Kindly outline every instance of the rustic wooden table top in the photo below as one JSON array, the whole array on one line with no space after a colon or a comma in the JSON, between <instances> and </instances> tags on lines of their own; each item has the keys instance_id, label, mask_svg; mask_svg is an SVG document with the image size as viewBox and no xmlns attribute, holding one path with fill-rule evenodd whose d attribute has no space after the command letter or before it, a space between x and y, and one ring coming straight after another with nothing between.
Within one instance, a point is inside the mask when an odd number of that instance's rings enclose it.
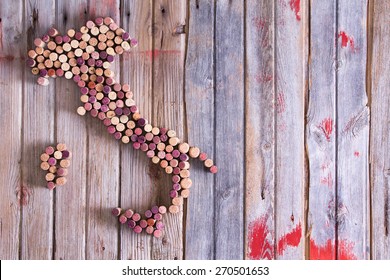
<instances>
[{"instance_id":1,"label":"rustic wooden table top","mask_svg":"<svg viewBox=\"0 0 390 280\"><path fill-rule=\"evenodd\" d=\"M0 5L0 78L3 133L0 142L0 259L371 259L390 259L389 113L390 53L389 1L313 1L303 0L232 1L128 0L6 1ZM25 64L26 51L33 46L33 39L44 34L52 25L63 33L69 28L80 28L89 19L109 15L140 42L137 48L115 59L116 80L130 84L141 112L154 124L175 129L181 138L199 147L214 158L219 168L217 175L206 172L199 161L191 168L193 183L190 196L179 214L165 216L165 234L160 239L134 234L124 226L120 226L110 212L112 207L147 209L153 203L169 204L168 177L142 153L118 142L106 132L102 124L92 117L76 115L76 109L80 104L77 86L64 79L52 79L47 87L38 86ZM64 142L74 152L67 185L50 192L45 186L44 172L39 169L39 156L47 145Z\"/></svg>"}]
</instances>

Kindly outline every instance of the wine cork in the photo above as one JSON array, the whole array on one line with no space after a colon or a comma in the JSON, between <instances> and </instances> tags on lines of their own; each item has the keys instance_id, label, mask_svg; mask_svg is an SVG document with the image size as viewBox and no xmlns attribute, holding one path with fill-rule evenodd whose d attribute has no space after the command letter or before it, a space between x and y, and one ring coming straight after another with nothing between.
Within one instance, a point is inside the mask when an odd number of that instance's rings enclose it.
<instances>
[{"instance_id":1,"label":"wine cork","mask_svg":"<svg viewBox=\"0 0 390 280\"><path fill-rule=\"evenodd\" d=\"M57 160L53 157L50 157L47 162L49 162L47 163L51 166L53 166L57 164Z\"/></svg>"},{"instance_id":2,"label":"wine cork","mask_svg":"<svg viewBox=\"0 0 390 280\"><path fill-rule=\"evenodd\" d=\"M208 168L212 167L213 165L213 161L210 159L206 159L204 162L204 166Z\"/></svg>"},{"instance_id":3,"label":"wine cork","mask_svg":"<svg viewBox=\"0 0 390 280\"><path fill-rule=\"evenodd\" d=\"M180 171L180 177L182 178L186 178L190 177L190 173L188 169L184 169Z\"/></svg>"},{"instance_id":4,"label":"wine cork","mask_svg":"<svg viewBox=\"0 0 390 280\"><path fill-rule=\"evenodd\" d=\"M148 220L147 218L147 224L150 226L154 226L156 222L153 218L149 218Z\"/></svg>"},{"instance_id":5,"label":"wine cork","mask_svg":"<svg viewBox=\"0 0 390 280\"><path fill-rule=\"evenodd\" d=\"M58 150L54 152L54 158L58 160L62 159L62 152Z\"/></svg>"},{"instance_id":6,"label":"wine cork","mask_svg":"<svg viewBox=\"0 0 390 280\"><path fill-rule=\"evenodd\" d=\"M67 180L65 177L58 177L56 180L56 185L57 185L61 186L66 184Z\"/></svg>"},{"instance_id":7,"label":"wine cork","mask_svg":"<svg viewBox=\"0 0 390 280\"><path fill-rule=\"evenodd\" d=\"M58 176L66 176L68 174L68 170L65 168L59 167L61 168L57 168L57 172L56 172Z\"/></svg>"},{"instance_id":8,"label":"wine cork","mask_svg":"<svg viewBox=\"0 0 390 280\"><path fill-rule=\"evenodd\" d=\"M61 167L66 168L70 166L70 161L65 159L64 159L60 161L60 165Z\"/></svg>"},{"instance_id":9,"label":"wine cork","mask_svg":"<svg viewBox=\"0 0 390 280\"><path fill-rule=\"evenodd\" d=\"M179 196L172 199L172 204L178 206L182 205L183 203L183 197Z\"/></svg>"},{"instance_id":10,"label":"wine cork","mask_svg":"<svg viewBox=\"0 0 390 280\"><path fill-rule=\"evenodd\" d=\"M142 232L143 229L141 229L143 228L138 225L136 225L133 230L134 232L138 234Z\"/></svg>"},{"instance_id":11,"label":"wine cork","mask_svg":"<svg viewBox=\"0 0 390 280\"><path fill-rule=\"evenodd\" d=\"M136 227L136 222L132 220L128 220L128 222L127 223L129 228L134 229L135 225Z\"/></svg>"},{"instance_id":12,"label":"wine cork","mask_svg":"<svg viewBox=\"0 0 390 280\"><path fill-rule=\"evenodd\" d=\"M46 161L51 157L46 153L43 153L43 155L42 153L40 157L41 161Z\"/></svg>"},{"instance_id":13,"label":"wine cork","mask_svg":"<svg viewBox=\"0 0 390 280\"><path fill-rule=\"evenodd\" d=\"M55 175L51 173L47 173L45 177L46 181L53 181L55 179Z\"/></svg>"},{"instance_id":14,"label":"wine cork","mask_svg":"<svg viewBox=\"0 0 390 280\"><path fill-rule=\"evenodd\" d=\"M47 171L45 170L49 170L50 166L47 162L42 162L40 166L41 169Z\"/></svg>"},{"instance_id":15,"label":"wine cork","mask_svg":"<svg viewBox=\"0 0 390 280\"><path fill-rule=\"evenodd\" d=\"M197 147L191 147L189 150L189 156L192 158L197 158L200 154L200 149Z\"/></svg>"},{"instance_id":16,"label":"wine cork","mask_svg":"<svg viewBox=\"0 0 390 280\"><path fill-rule=\"evenodd\" d=\"M164 206L160 206L159 209L159 213L164 214L167 212L167 208Z\"/></svg>"},{"instance_id":17,"label":"wine cork","mask_svg":"<svg viewBox=\"0 0 390 280\"><path fill-rule=\"evenodd\" d=\"M153 235L154 230L153 226L149 226L151 225L147 226L145 230L147 234L151 235L152 233Z\"/></svg>"},{"instance_id":18,"label":"wine cork","mask_svg":"<svg viewBox=\"0 0 390 280\"><path fill-rule=\"evenodd\" d=\"M148 225L146 220L143 219L139 221L139 226L142 228L146 228Z\"/></svg>"},{"instance_id":19,"label":"wine cork","mask_svg":"<svg viewBox=\"0 0 390 280\"><path fill-rule=\"evenodd\" d=\"M189 178L185 178L181 180L180 183L180 184L183 189L187 189L190 188L192 184L192 180Z\"/></svg>"},{"instance_id":20,"label":"wine cork","mask_svg":"<svg viewBox=\"0 0 390 280\"><path fill-rule=\"evenodd\" d=\"M180 193L180 195L184 198L188 198L190 193L190 190L188 189L183 189Z\"/></svg>"},{"instance_id":21,"label":"wine cork","mask_svg":"<svg viewBox=\"0 0 390 280\"><path fill-rule=\"evenodd\" d=\"M214 174L217 173L218 169L217 166L213 165L215 166L210 167L210 172Z\"/></svg>"},{"instance_id":22,"label":"wine cork","mask_svg":"<svg viewBox=\"0 0 390 280\"><path fill-rule=\"evenodd\" d=\"M164 223L161 221L157 221L155 225L156 229L161 230L165 227Z\"/></svg>"},{"instance_id":23,"label":"wine cork","mask_svg":"<svg viewBox=\"0 0 390 280\"><path fill-rule=\"evenodd\" d=\"M140 220L141 219L141 215L138 213L134 213L132 216L132 220L136 222Z\"/></svg>"},{"instance_id":24,"label":"wine cork","mask_svg":"<svg viewBox=\"0 0 390 280\"><path fill-rule=\"evenodd\" d=\"M189 148L189 144L184 142L185 143L181 143L178 148L181 153L188 153L190 146Z\"/></svg>"},{"instance_id":25,"label":"wine cork","mask_svg":"<svg viewBox=\"0 0 390 280\"><path fill-rule=\"evenodd\" d=\"M173 214L177 213L181 210L180 209L179 207L175 205L171 205L169 208L169 212Z\"/></svg>"},{"instance_id":26,"label":"wine cork","mask_svg":"<svg viewBox=\"0 0 390 280\"><path fill-rule=\"evenodd\" d=\"M124 214L128 219L132 218L132 217L134 213L135 212L131 209L127 209L124 213Z\"/></svg>"},{"instance_id":27,"label":"wine cork","mask_svg":"<svg viewBox=\"0 0 390 280\"><path fill-rule=\"evenodd\" d=\"M199 154L199 158L201 161L205 161L207 158L207 154L202 152L202 153Z\"/></svg>"},{"instance_id":28,"label":"wine cork","mask_svg":"<svg viewBox=\"0 0 390 280\"><path fill-rule=\"evenodd\" d=\"M47 182L47 187L49 190L53 190L55 187L55 186L54 182Z\"/></svg>"},{"instance_id":29,"label":"wine cork","mask_svg":"<svg viewBox=\"0 0 390 280\"><path fill-rule=\"evenodd\" d=\"M154 214L160 213L159 212L159 207L156 205L154 205L151 209L150 211Z\"/></svg>"},{"instance_id":30,"label":"wine cork","mask_svg":"<svg viewBox=\"0 0 390 280\"><path fill-rule=\"evenodd\" d=\"M57 167L55 166L50 166L49 168L49 172L55 174L57 171Z\"/></svg>"},{"instance_id":31,"label":"wine cork","mask_svg":"<svg viewBox=\"0 0 390 280\"><path fill-rule=\"evenodd\" d=\"M113 208L111 212L114 216L120 216L122 211L121 208L117 207L115 208Z\"/></svg>"},{"instance_id":32,"label":"wine cork","mask_svg":"<svg viewBox=\"0 0 390 280\"><path fill-rule=\"evenodd\" d=\"M123 214L119 216L119 221L122 225L123 224L127 222L127 217Z\"/></svg>"}]
</instances>

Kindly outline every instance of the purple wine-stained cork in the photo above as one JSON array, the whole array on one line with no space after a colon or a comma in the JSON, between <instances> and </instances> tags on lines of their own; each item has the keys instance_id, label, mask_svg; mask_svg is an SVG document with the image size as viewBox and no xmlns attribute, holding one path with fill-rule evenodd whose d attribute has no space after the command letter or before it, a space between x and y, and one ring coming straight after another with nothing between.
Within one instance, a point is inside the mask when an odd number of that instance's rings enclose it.
<instances>
[{"instance_id":1,"label":"purple wine-stained cork","mask_svg":"<svg viewBox=\"0 0 390 280\"><path fill-rule=\"evenodd\" d=\"M50 163L48 164L52 166L56 165L57 161L54 157L50 157L47 162Z\"/></svg>"},{"instance_id":2,"label":"purple wine-stained cork","mask_svg":"<svg viewBox=\"0 0 390 280\"><path fill-rule=\"evenodd\" d=\"M176 183L175 182L172 186L172 189L176 191L179 191L181 188L180 184Z\"/></svg>"},{"instance_id":3,"label":"purple wine-stained cork","mask_svg":"<svg viewBox=\"0 0 390 280\"><path fill-rule=\"evenodd\" d=\"M153 151L156 149L156 144L154 143L150 143L149 145L149 149Z\"/></svg>"},{"instance_id":4,"label":"purple wine-stained cork","mask_svg":"<svg viewBox=\"0 0 390 280\"><path fill-rule=\"evenodd\" d=\"M166 153L165 158L166 160L171 161L173 158L172 154L170 153Z\"/></svg>"},{"instance_id":5,"label":"purple wine-stained cork","mask_svg":"<svg viewBox=\"0 0 390 280\"><path fill-rule=\"evenodd\" d=\"M28 58L26 61L27 66L32 67L34 67L36 65L36 61L34 59Z\"/></svg>"},{"instance_id":6,"label":"purple wine-stained cork","mask_svg":"<svg viewBox=\"0 0 390 280\"><path fill-rule=\"evenodd\" d=\"M153 139L152 138L154 144L157 144L161 142L161 140L159 136L154 136Z\"/></svg>"},{"instance_id":7,"label":"purple wine-stained cork","mask_svg":"<svg viewBox=\"0 0 390 280\"><path fill-rule=\"evenodd\" d=\"M114 216L119 216L120 215L122 210L120 209L122 208L117 207L115 208L113 208L111 212Z\"/></svg>"},{"instance_id":8,"label":"purple wine-stained cork","mask_svg":"<svg viewBox=\"0 0 390 280\"><path fill-rule=\"evenodd\" d=\"M138 119L137 124L142 127L145 126L146 122L147 123L146 119L142 118L139 118L141 119Z\"/></svg>"},{"instance_id":9,"label":"purple wine-stained cork","mask_svg":"<svg viewBox=\"0 0 390 280\"><path fill-rule=\"evenodd\" d=\"M162 231L157 229L153 232L154 237L159 238L162 236Z\"/></svg>"},{"instance_id":10,"label":"purple wine-stained cork","mask_svg":"<svg viewBox=\"0 0 390 280\"><path fill-rule=\"evenodd\" d=\"M180 156L180 151L178 150L173 150L172 153L171 153L174 158L179 158Z\"/></svg>"},{"instance_id":11,"label":"purple wine-stained cork","mask_svg":"<svg viewBox=\"0 0 390 280\"><path fill-rule=\"evenodd\" d=\"M168 136L165 134L164 134L160 136L160 140L163 142L166 142L168 140Z\"/></svg>"},{"instance_id":12,"label":"purple wine-stained cork","mask_svg":"<svg viewBox=\"0 0 390 280\"><path fill-rule=\"evenodd\" d=\"M128 223L127 222L129 228L134 228L136 226L136 222L132 220L129 220Z\"/></svg>"},{"instance_id":13,"label":"purple wine-stained cork","mask_svg":"<svg viewBox=\"0 0 390 280\"><path fill-rule=\"evenodd\" d=\"M146 210L145 213L145 217L150 218L153 216L153 212L152 214L151 210Z\"/></svg>"},{"instance_id":14,"label":"purple wine-stained cork","mask_svg":"<svg viewBox=\"0 0 390 280\"><path fill-rule=\"evenodd\" d=\"M41 39L42 39L42 41L46 43L50 41L50 39L49 35L45 34L46 35L43 35Z\"/></svg>"},{"instance_id":15,"label":"purple wine-stained cork","mask_svg":"<svg viewBox=\"0 0 390 280\"><path fill-rule=\"evenodd\" d=\"M134 143L133 144L133 148L137 150L140 149L141 144L137 142L136 142Z\"/></svg>"},{"instance_id":16,"label":"purple wine-stained cork","mask_svg":"<svg viewBox=\"0 0 390 280\"><path fill-rule=\"evenodd\" d=\"M153 218L157 221L163 220L162 219L162 214L158 213L156 214L154 214Z\"/></svg>"},{"instance_id":17,"label":"purple wine-stained cork","mask_svg":"<svg viewBox=\"0 0 390 280\"><path fill-rule=\"evenodd\" d=\"M82 35L82 33L78 31L77 33L76 31L74 38L79 41L81 41L83 33Z\"/></svg>"},{"instance_id":18,"label":"purple wine-stained cork","mask_svg":"<svg viewBox=\"0 0 390 280\"><path fill-rule=\"evenodd\" d=\"M154 230L154 227L152 226L147 226L146 230L145 228L146 233L150 235L153 234Z\"/></svg>"},{"instance_id":19,"label":"purple wine-stained cork","mask_svg":"<svg viewBox=\"0 0 390 280\"><path fill-rule=\"evenodd\" d=\"M65 43L69 43L71 40L69 36L68 35L64 35L63 37L62 35L62 41Z\"/></svg>"},{"instance_id":20,"label":"purple wine-stained cork","mask_svg":"<svg viewBox=\"0 0 390 280\"><path fill-rule=\"evenodd\" d=\"M63 168L61 167L57 169L57 175L60 176L66 176L68 172L66 168Z\"/></svg>"},{"instance_id":21,"label":"purple wine-stained cork","mask_svg":"<svg viewBox=\"0 0 390 280\"><path fill-rule=\"evenodd\" d=\"M116 108L114 111L117 116L119 116L123 115L123 109L121 108Z\"/></svg>"},{"instance_id":22,"label":"purple wine-stained cork","mask_svg":"<svg viewBox=\"0 0 390 280\"><path fill-rule=\"evenodd\" d=\"M138 234L142 232L142 227L141 227L138 225L134 227L133 231Z\"/></svg>"},{"instance_id":23,"label":"purple wine-stained cork","mask_svg":"<svg viewBox=\"0 0 390 280\"><path fill-rule=\"evenodd\" d=\"M137 142L141 143L141 144L145 142L145 137L143 135L139 135L141 136L138 136Z\"/></svg>"},{"instance_id":24,"label":"purple wine-stained cork","mask_svg":"<svg viewBox=\"0 0 390 280\"><path fill-rule=\"evenodd\" d=\"M59 45L63 43L63 37L61 36L56 36L54 39L54 41L57 42L55 43Z\"/></svg>"},{"instance_id":25,"label":"purple wine-stained cork","mask_svg":"<svg viewBox=\"0 0 390 280\"><path fill-rule=\"evenodd\" d=\"M114 61L114 56L110 55L107 55L107 56L106 60L111 63Z\"/></svg>"},{"instance_id":26,"label":"purple wine-stained cork","mask_svg":"<svg viewBox=\"0 0 390 280\"><path fill-rule=\"evenodd\" d=\"M108 133L113 134L117 131L116 130L114 126L108 126L107 129Z\"/></svg>"},{"instance_id":27,"label":"purple wine-stained cork","mask_svg":"<svg viewBox=\"0 0 390 280\"><path fill-rule=\"evenodd\" d=\"M186 154L181 154L179 158L181 161L188 161L189 159L188 155Z\"/></svg>"},{"instance_id":28,"label":"purple wine-stained cork","mask_svg":"<svg viewBox=\"0 0 390 280\"><path fill-rule=\"evenodd\" d=\"M119 221L122 225L123 224L127 222L127 217L126 216L122 214L122 215L119 216Z\"/></svg>"},{"instance_id":29,"label":"purple wine-stained cork","mask_svg":"<svg viewBox=\"0 0 390 280\"><path fill-rule=\"evenodd\" d=\"M45 149L45 153L49 155L52 155L54 153L55 149L53 147L49 146Z\"/></svg>"},{"instance_id":30,"label":"purple wine-stained cork","mask_svg":"<svg viewBox=\"0 0 390 280\"><path fill-rule=\"evenodd\" d=\"M165 227L164 223L160 221L157 221L155 227L156 225L156 229L161 230Z\"/></svg>"},{"instance_id":31,"label":"purple wine-stained cork","mask_svg":"<svg viewBox=\"0 0 390 280\"><path fill-rule=\"evenodd\" d=\"M171 190L169 193L170 197L173 198L177 197L178 196L178 192L174 190Z\"/></svg>"},{"instance_id":32,"label":"purple wine-stained cork","mask_svg":"<svg viewBox=\"0 0 390 280\"><path fill-rule=\"evenodd\" d=\"M125 41L130 39L130 37L129 33L125 32L122 34L122 39L125 40Z\"/></svg>"},{"instance_id":33,"label":"purple wine-stained cork","mask_svg":"<svg viewBox=\"0 0 390 280\"><path fill-rule=\"evenodd\" d=\"M159 212L159 207L158 206L154 206L151 208L151 212L154 214L160 213Z\"/></svg>"},{"instance_id":34,"label":"purple wine-stained cork","mask_svg":"<svg viewBox=\"0 0 390 280\"><path fill-rule=\"evenodd\" d=\"M148 150L146 154L148 158L153 158L154 155L155 157L155 152L152 150Z\"/></svg>"},{"instance_id":35,"label":"purple wine-stained cork","mask_svg":"<svg viewBox=\"0 0 390 280\"><path fill-rule=\"evenodd\" d=\"M48 32L48 35L51 37L53 37L57 35L58 34L58 30L57 30L54 28L50 28Z\"/></svg>"},{"instance_id":36,"label":"purple wine-stained cork","mask_svg":"<svg viewBox=\"0 0 390 280\"><path fill-rule=\"evenodd\" d=\"M47 187L49 190L53 190L55 187L55 186L54 182L47 182Z\"/></svg>"},{"instance_id":37,"label":"purple wine-stained cork","mask_svg":"<svg viewBox=\"0 0 390 280\"><path fill-rule=\"evenodd\" d=\"M180 174L181 169L178 167L174 167L173 170L173 174L178 175Z\"/></svg>"},{"instance_id":38,"label":"purple wine-stained cork","mask_svg":"<svg viewBox=\"0 0 390 280\"><path fill-rule=\"evenodd\" d=\"M134 212L132 209L127 209L124 213L125 216L129 219L133 216Z\"/></svg>"},{"instance_id":39,"label":"purple wine-stained cork","mask_svg":"<svg viewBox=\"0 0 390 280\"><path fill-rule=\"evenodd\" d=\"M142 129L137 127L137 128L134 129L134 133L137 135L142 135L143 132Z\"/></svg>"},{"instance_id":40,"label":"purple wine-stained cork","mask_svg":"<svg viewBox=\"0 0 390 280\"><path fill-rule=\"evenodd\" d=\"M179 178L181 177L177 175L173 175L172 178L172 182L175 183L179 183L181 178Z\"/></svg>"},{"instance_id":41,"label":"purple wine-stained cork","mask_svg":"<svg viewBox=\"0 0 390 280\"><path fill-rule=\"evenodd\" d=\"M39 71L39 75L42 77L46 77L48 75L48 71L46 69L42 69Z\"/></svg>"},{"instance_id":42,"label":"purple wine-stained cork","mask_svg":"<svg viewBox=\"0 0 390 280\"><path fill-rule=\"evenodd\" d=\"M68 150L64 150L63 152L62 150L62 158L64 158L65 159L70 157L70 152Z\"/></svg>"},{"instance_id":43,"label":"purple wine-stained cork","mask_svg":"<svg viewBox=\"0 0 390 280\"><path fill-rule=\"evenodd\" d=\"M144 220L140 220L139 223L140 227L142 228L146 228L147 226L147 221L143 219Z\"/></svg>"},{"instance_id":44,"label":"purple wine-stained cork","mask_svg":"<svg viewBox=\"0 0 390 280\"><path fill-rule=\"evenodd\" d=\"M199 154L199 158L201 161L205 161L207 158L207 154L203 152Z\"/></svg>"},{"instance_id":45,"label":"purple wine-stained cork","mask_svg":"<svg viewBox=\"0 0 390 280\"><path fill-rule=\"evenodd\" d=\"M114 138L117 140L121 139L122 135L121 132L115 132L114 134Z\"/></svg>"},{"instance_id":46,"label":"purple wine-stained cork","mask_svg":"<svg viewBox=\"0 0 390 280\"><path fill-rule=\"evenodd\" d=\"M160 128L159 131L160 129L160 133L161 135L165 135L167 133L168 129L166 128Z\"/></svg>"},{"instance_id":47,"label":"purple wine-stained cork","mask_svg":"<svg viewBox=\"0 0 390 280\"><path fill-rule=\"evenodd\" d=\"M178 167L181 169L189 169L190 165L189 162L187 162L181 161L180 163L179 161Z\"/></svg>"}]
</instances>

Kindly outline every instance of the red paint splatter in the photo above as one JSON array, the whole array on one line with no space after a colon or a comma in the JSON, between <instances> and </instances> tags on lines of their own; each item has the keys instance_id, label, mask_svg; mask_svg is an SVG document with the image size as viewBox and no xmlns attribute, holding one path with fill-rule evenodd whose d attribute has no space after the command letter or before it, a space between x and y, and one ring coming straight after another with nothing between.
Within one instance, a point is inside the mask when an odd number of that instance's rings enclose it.
<instances>
[{"instance_id":1,"label":"red paint splatter","mask_svg":"<svg viewBox=\"0 0 390 280\"><path fill-rule=\"evenodd\" d=\"M276 103L277 113L281 114L281 113L285 112L286 106L285 97L284 93L279 93L277 97Z\"/></svg>"},{"instance_id":2,"label":"red paint splatter","mask_svg":"<svg viewBox=\"0 0 390 280\"><path fill-rule=\"evenodd\" d=\"M300 11L300 0L290 0L290 2L289 2L291 10L295 12L296 18L299 22L301 20Z\"/></svg>"},{"instance_id":3,"label":"red paint splatter","mask_svg":"<svg viewBox=\"0 0 390 280\"><path fill-rule=\"evenodd\" d=\"M334 260L336 257L335 250L335 246L330 239L323 245L321 246L316 244L314 240L310 238L310 259L313 260Z\"/></svg>"},{"instance_id":4,"label":"red paint splatter","mask_svg":"<svg viewBox=\"0 0 390 280\"><path fill-rule=\"evenodd\" d=\"M359 157L360 155L361 154L357 151L355 151L354 154L355 157Z\"/></svg>"},{"instance_id":5,"label":"red paint splatter","mask_svg":"<svg viewBox=\"0 0 390 280\"><path fill-rule=\"evenodd\" d=\"M328 186L330 189L333 185L333 181L332 174L329 172L326 177L322 177L320 181L321 184L324 185Z\"/></svg>"},{"instance_id":6,"label":"red paint splatter","mask_svg":"<svg viewBox=\"0 0 390 280\"><path fill-rule=\"evenodd\" d=\"M330 142L330 138L333 130L333 120L330 118L325 118L321 123L319 126L319 127L323 132L328 142Z\"/></svg>"},{"instance_id":7,"label":"red paint splatter","mask_svg":"<svg viewBox=\"0 0 390 280\"><path fill-rule=\"evenodd\" d=\"M338 259L343 260L357 260L357 258L354 254L353 252L354 246L355 245L354 242L352 242L345 240L341 240L338 244Z\"/></svg>"},{"instance_id":8,"label":"red paint splatter","mask_svg":"<svg viewBox=\"0 0 390 280\"><path fill-rule=\"evenodd\" d=\"M269 26L270 26L269 22L258 17L254 17L253 19L252 17L252 24L257 30L260 33L261 37L261 45L262 47L266 47L269 46L270 38Z\"/></svg>"},{"instance_id":9,"label":"red paint splatter","mask_svg":"<svg viewBox=\"0 0 390 280\"><path fill-rule=\"evenodd\" d=\"M132 55L136 54L137 55L144 55L151 59L159 57L161 55L171 54L172 55L180 55L182 51L178 50L160 50L156 49L154 50L137 51L133 51L128 54Z\"/></svg>"},{"instance_id":10,"label":"red paint splatter","mask_svg":"<svg viewBox=\"0 0 390 280\"><path fill-rule=\"evenodd\" d=\"M248 257L255 260L262 259L269 259L269 260L273 259L274 253L274 248L270 241L272 240L272 236L266 224L268 218L267 216L263 216L249 224L249 233L248 238L249 242L248 247L249 248Z\"/></svg>"},{"instance_id":11,"label":"red paint splatter","mask_svg":"<svg viewBox=\"0 0 390 280\"><path fill-rule=\"evenodd\" d=\"M289 246L297 247L300 243L302 235L302 231L301 224L300 222L292 231L284 235L279 239L277 248L278 252L279 255L283 255L284 252L288 245Z\"/></svg>"},{"instance_id":12,"label":"red paint splatter","mask_svg":"<svg viewBox=\"0 0 390 280\"><path fill-rule=\"evenodd\" d=\"M356 50L355 49L354 40L352 36L348 36L345 31L340 31L338 35L339 38L341 38L341 47L344 48L348 46L348 43L352 51Z\"/></svg>"}]
</instances>

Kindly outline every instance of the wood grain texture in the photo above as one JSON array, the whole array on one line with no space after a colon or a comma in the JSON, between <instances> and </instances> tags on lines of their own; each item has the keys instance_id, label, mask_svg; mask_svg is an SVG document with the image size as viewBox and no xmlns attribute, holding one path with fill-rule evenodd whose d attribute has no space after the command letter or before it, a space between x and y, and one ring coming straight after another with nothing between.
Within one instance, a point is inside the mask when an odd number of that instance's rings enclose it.
<instances>
[{"instance_id":1,"label":"wood grain texture","mask_svg":"<svg viewBox=\"0 0 390 280\"><path fill-rule=\"evenodd\" d=\"M390 29L386 17L390 11L390 3L385 1L374 1L369 5L372 5L373 36L372 47L372 71L368 77L372 78L371 95L371 119L370 142L371 183L372 199L371 227L372 231L372 259L390 259L390 239L389 235L390 225L390 185L389 179L390 173L389 158L390 142L389 133L390 129L389 124L389 107L390 103L389 88L390 58L388 50L390 46L389 33Z\"/></svg>"},{"instance_id":2,"label":"wood grain texture","mask_svg":"<svg viewBox=\"0 0 390 280\"><path fill-rule=\"evenodd\" d=\"M155 0L153 10L154 15L153 34L153 111L154 113L152 117L153 124L162 127L166 127L175 130L180 139L185 139L184 130L184 102L183 81L185 34L179 34L175 33L176 27L186 24L186 2L173 0ZM153 239L152 259L183 259L183 214L182 209L178 214L166 214L164 218L165 228L164 236L159 239ZM167 175L163 175L163 171L159 166L155 166L151 172L154 177L154 184L160 189L159 194L159 204L166 205L170 205L171 201L169 197L168 192L172 185L171 179Z\"/></svg>"},{"instance_id":3,"label":"wood grain texture","mask_svg":"<svg viewBox=\"0 0 390 280\"><path fill-rule=\"evenodd\" d=\"M244 123L244 47L244 7L242 1L218 1L216 5L215 54L216 79L215 108L216 134L215 139L216 143L216 161L219 165L219 171L216 175L215 196L215 259L242 259L244 251L243 215L244 209L244 163L245 144Z\"/></svg>"},{"instance_id":4,"label":"wood grain texture","mask_svg":"<svg viewBox=\"0 0 390 280\"><path fill-rule=\"evenodd\" d=\"M86 125L86 119L76 114L76 110L80 103L79 99L80 95L79 89L74 82L63 78L59 78L55 80L56 100L55 99L56 112L56 133L55 142L65 143L74 156L73 156L67 177L68 181L66 185L55 189L55 223L54 227L55 235L55 244L54 259L85 259L87 254L86 241L86 235L87 211L97 211L87 208L86 200L87 182L89 178L87 173L88 167L88 154L92 152L88 150L88 133ZM87 1L78 0L66 1L68 2L57 1L57 28L62 35L70 28L79 28L86 22L87 16L85 13L88 5Z\"/></svg>"},{"instance_id":5,"label":"wood grain texture","mask_svg":"<svg viewBox=\"0 0 390 280\"><path fill-rule=\"evenodd\" d=\"M245 128L246 134L245 156L246 176L245 181L246 185L245 204L245 235L246 239L245 246L246 253L244 258L251 259L275 259L275 213L274 203L275 197L274 178L275 160L274 156L275 148L275 114L277 109L274 103L275 99L274 53L275 49L274 42L274 1L246 1L246 42L245 79L246 85L246 108L245 112L246 120Z\"/></svg>"},{"instance_id":6,"label":"wood grain texture","mask_svg":"<svg viewBox=\"0 0 390 280\"><path fill-rule=\"evenodd\" d=\"M189 1L188 39L186 55L185 74L185 95L186 117L188 136L188 142L199 147L214 159L214 129L215 125L214 114L214 45L214 4L210 1ZM214 237L214 178L212 174L204 169L203 163L197 160L190 161L191 167L191 176L193 183L190 196L187 202L185 252L185 259L214 259L215 242Z\"/></svg>"},{"instance_id":7,"label":"wood grain texture","mask_svg":"<svg viewBox=\"0 0 390 280\"><path fill-rule=\"evenodd\" d=\"M87 188L86 201L87 211L86 215L87 219L86 232L87 236L86 245L86 259L118 259L118 221L111 215L111 209L118 204L120 183L120 146L119 142L106 132L106 128L101 121L96 118L88 117L87 122L88 135L87 182ZM101 1L89 1L87 19L94 19L98 17L111 17L116 23L120 24L120 0L103 0ZM115 74L115 80L120 82L120 69L119 58L116 57L111 69Z\"/></svg>"},{"instance_id":8,"label":"wood grain texture","mask_svg":"<svg viewBox=\"0 0 390 280\"><path fill-rule=\"evenodd\" d=\"M338 239L337 258L342 259L370 259L370 247L369 224L370 220L369 203L368 151L369 131L369 110L367 106L366 83L366 41L367 1L352 2L339 1L337 9L338 16L337 49L338 53L337 90L337 163L337 223Z\"/></svg>"},{"instance_id":9,"label":"wood grain texture","mask_svg":"<svg viewBox=\"0 0 390 280\"><path fill-rule=\"evenodd\" d=\"M275 105L277 109L276 120L276 153L275 157L276 165L275 179L276 185L276 203L275 207L276 215L275 221L276 225L276 254L278 259L304 259L304 235L305 223L304 210L305 206L304 191L305 184L304 163L304 156L305 152L304 145L304 104L306 91L307 39L307 1L278 1L276 6L275 25L275 43L276 61L275 92L276 96Z\"/></svg>"},{"instance_id":10,"label":"wood grain texture","mask_svg":"<svg viewBox=\"0 0 390 280\"><path fill-rule=\"evenodd\" d=\"M0 196L1 200L0 207L0 259L18 259L20 246L20 229L21 215L20 215L23 192L21 188L21 169L20 162L22 154L22 145L21 132L23 111L22 100L23 90L24 64L23 59L26 49L26 38L22 35L25 31L23 24L23 1L1 4L0 9L0 71L2 95L1 102L2 116L0 124L4 132L1 138L0 153L2 157L2 162L0 165Z\"/></svg>"},{"instance_id":11,"label":"wood grain texture","mask_svg":"<svg viewBox=\"0 0 390 280\"><path fill-rule=\"evenodd\" d=\"M53 106L55 99L55 82L52 80L48 87L41 87L36 82L36 77L31 74L29 69L25 68L25 74L23 114L30 117L23 117L23 143L29 143L23 145L22 166L22 185L26 188L25 193L29 196L28 203L23 206L22 221L22 244L21 259L48 259L52 258L53 252L53 193L46 188L45 172L39 168L40 162L40 156L44 151L47 146L55 144L54 139L55 126L53 121L55 117L55 106ZM25 28L27 31L27 43L28 49L34 49L33 39L46 33L49 28L55 23L55 1L29 3L27 0L25 4L26 9L25 14L25 18L30 20L25 22Z\"/></svg>"},{"instance_id":12,"label":"wood grain texture","mask_svg":"<svg viewBox=\"0 0 390 280\"><path fill-rule=\"evenodd\" d=\"M335 154L336 148L335 122L336 118L336 48L335 44L336 24L336 4L330 1L314 1L310 7L310 63L309 102L307 115L306 138L308 153L310 179L309 198L308 230L310 234L309 242L310 246L309 259L336 259L336 215L335 211L336 195L336 174L335 170L336 162Z\"/></svg>"},{"instance_id":13,"label":"wood grain texture","mask_svg":"<svg viewBox=\"0 0 390 280\"><path fill-rule=\"evenodd\" d=\"M123 62L121 70L121 82L129 84L134 94L134 99L141 113L146 119L151 120L153 115L152 108L153 104L152 83L152 1L139 1L123 1L121 6L122 18L122 27L138 40L138 46L129 53L122 54ZM121 146L121 190L120 205L124 208L130 208L139 211L143 214L145 210L156 204L156 200L158 193L158 185L153 184L150 171L151 164L150 159L145 156L141 151L135 151L129 144ZM134 234L130 229L122 225L120 234L121 240L121 259L151 259L152 245L152 237L145 234Z\"/></svg>"}]
</instances>

